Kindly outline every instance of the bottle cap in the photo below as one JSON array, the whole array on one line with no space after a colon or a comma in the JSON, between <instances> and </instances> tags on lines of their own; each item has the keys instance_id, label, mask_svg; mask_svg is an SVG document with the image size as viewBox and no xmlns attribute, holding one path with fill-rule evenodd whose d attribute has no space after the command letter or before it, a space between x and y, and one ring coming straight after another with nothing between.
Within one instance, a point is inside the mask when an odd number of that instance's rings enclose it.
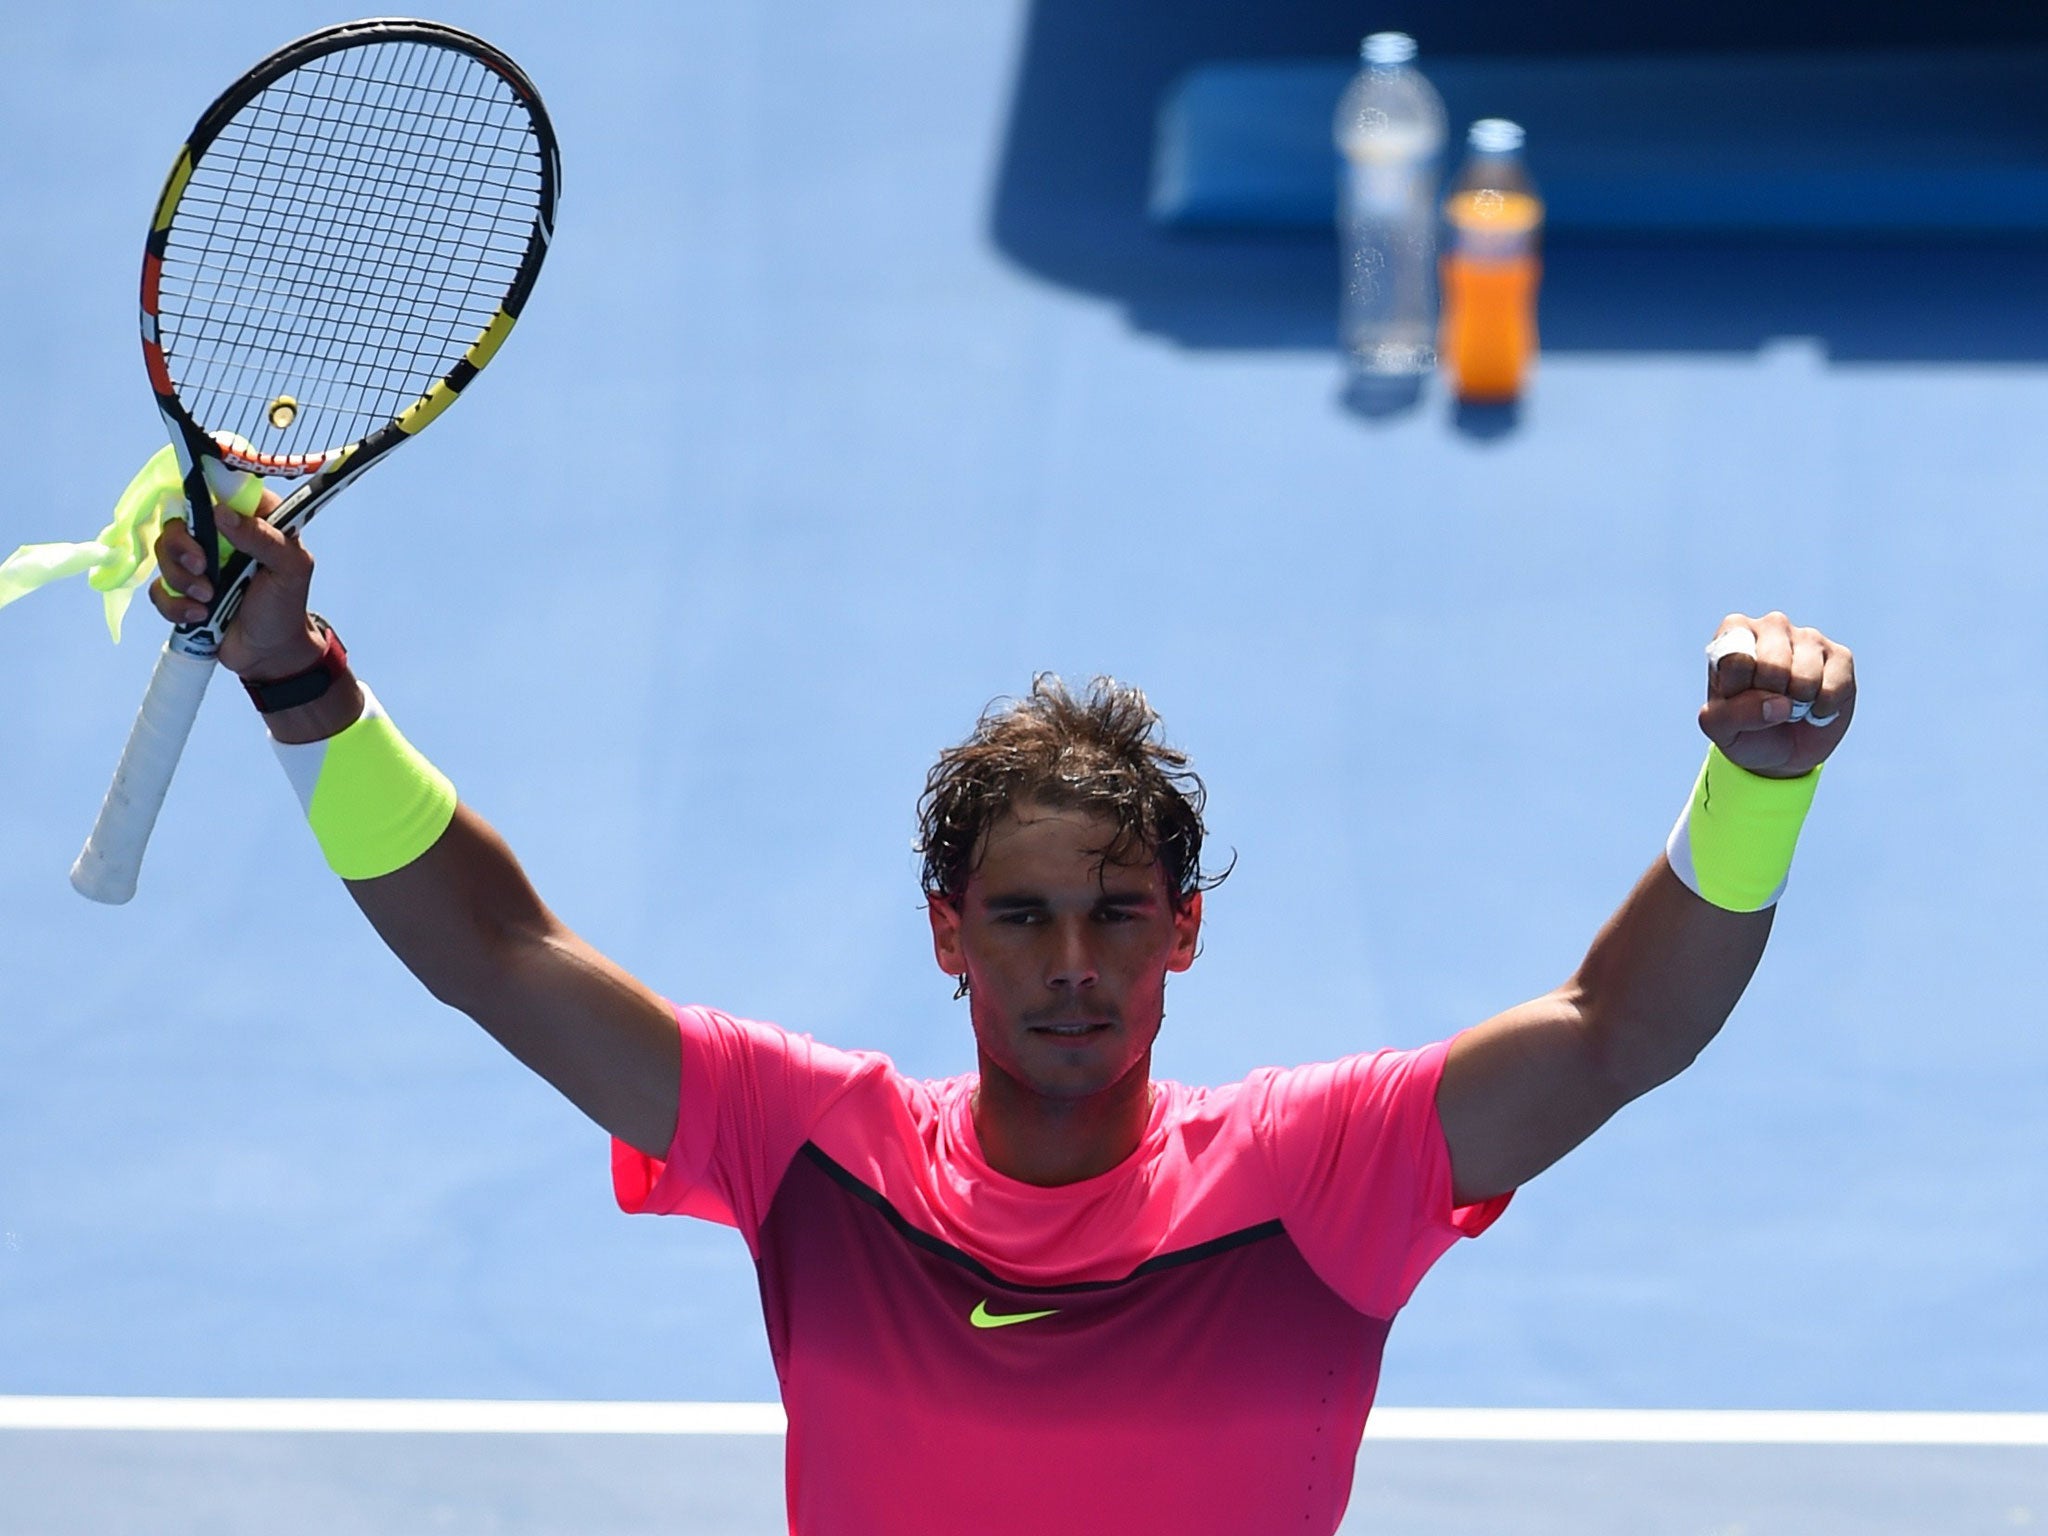
<instances>
[{"instance_id":1,"label":"bottle cap","mask_svg":"<svg viewBox=\"0 0 2048 1536\"><path fill-rule=\"evenodd\" d=\"M1405 64L1416 56L1416 44L1410 35L1399 32L1381 32L1367 36L1361 43L1360 52L1362 59L1369 64L1388 66Z\"/></svg>"},{"instance_id":2,"label":"bottle cap","mask_svg":"<svg viewBox=\"0 0 2048 1536\"><path fill-rule=\"evenodd\" d=\"M1496 118L1487 118L1473 122L1468 132L1468 144L1472 150L1483 153L1505 154L1519 152L1525 141L1525 132L1521 126L1509 120Z\"/></svg>"}]
</instances>

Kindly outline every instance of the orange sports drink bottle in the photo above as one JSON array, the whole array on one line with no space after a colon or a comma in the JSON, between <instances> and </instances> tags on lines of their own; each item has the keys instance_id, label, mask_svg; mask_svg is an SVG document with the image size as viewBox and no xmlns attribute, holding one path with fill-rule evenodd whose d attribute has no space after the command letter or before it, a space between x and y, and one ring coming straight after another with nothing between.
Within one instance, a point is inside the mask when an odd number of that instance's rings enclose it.
<instances>
[{"instance_id":1,"label":"orange sports drink bottle","mask_svg":"<svg viewBox=\"0 0 2048 1536\"><path fill-rule=\"evenodd\" d=\"M1450 238L1442 264L1441 359L1460 401L1477 404L1508 403L1520 396L1537 351L1536 297L1540 273L1538 242L1544 208L1522 162L1523 129L1503 119L1484 119L1471 125L1467 157L1444 203Z\"/></svg>"}]
</instances>

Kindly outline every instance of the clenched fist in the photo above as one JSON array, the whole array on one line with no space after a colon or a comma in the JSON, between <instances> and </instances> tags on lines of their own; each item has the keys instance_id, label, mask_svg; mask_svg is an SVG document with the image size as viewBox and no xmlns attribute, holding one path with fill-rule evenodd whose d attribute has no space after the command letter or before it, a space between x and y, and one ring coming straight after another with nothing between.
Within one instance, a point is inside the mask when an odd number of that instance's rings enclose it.
<instances>
[{"instance_id":1,"label":"clenched fist","mask_svg":"<svg viewBox=\"0 0 2048 1536\"><path fill-rule=\"evenodd\" d=\"M1700 729L1738 766L1764 777L1789 778L1802 776L1827 759L1843 739L1855 712L1856 686L1852 651L1813 628L1794 626L1784 613L1775 611L1759 618L1730 613L1722 622L1709 649L1708 697L1699 714ZM1794 703L1809 707L1795 712Z\"/></svg>"}]
</instances>

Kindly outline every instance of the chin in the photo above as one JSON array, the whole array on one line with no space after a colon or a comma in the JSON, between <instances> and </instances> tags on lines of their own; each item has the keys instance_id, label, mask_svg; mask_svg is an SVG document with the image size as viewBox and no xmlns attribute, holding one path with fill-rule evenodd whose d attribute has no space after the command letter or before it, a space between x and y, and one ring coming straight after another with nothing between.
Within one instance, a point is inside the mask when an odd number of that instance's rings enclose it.
<instances>
[{"instance_id":1,"label":"chin","mask_svg":"<svg viewBox=\"0 0 2048 1536\"><path fill-rule=\"evenodd\" d=\"M1079 1101L1105 1093L1144 1069L1144 1056L1119 1053L1059 1065L1045 1060L1044 1041L1035 1038L1027 1051L1038 1059L1019 1062L1015 1057L999 1061L1002 1071L1039 1096L1056 1101Z\"/></svg>"}]
</instances>

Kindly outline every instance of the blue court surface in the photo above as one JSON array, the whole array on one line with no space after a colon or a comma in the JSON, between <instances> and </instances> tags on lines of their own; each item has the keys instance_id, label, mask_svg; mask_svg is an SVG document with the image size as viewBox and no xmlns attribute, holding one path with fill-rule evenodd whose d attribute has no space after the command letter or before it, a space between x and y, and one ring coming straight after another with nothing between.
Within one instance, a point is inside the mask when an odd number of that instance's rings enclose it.
<instances>
[{"instance_id":1,"label":"blue court surface","mask_svg":"<svg viewBox=\"0 0 2048 1536\"><path fill-rule=\"evenodd\" d=\"M1634 1105L1432 1273L1392 1336L1347 1532L2005 1533L2048 1521L2048 1078L2037 756L2048 743L2048 246L2027 241L1558 238L1546 251L1541 372L1518 415L1459 413L1435 384L1407 407L1361 413L1339 388L1332 247L1319 235L1170 234L1144 220L1152 107L1187 58L1137 68L1070 5L459 4L440 10L518 57L549 101L565 150L558 240L519 328L473 398L315 526L316 597L389 710L508 839L559 914L651 985L948 1077L974 1065L966 1015L933 965L909 848L929 760L1040 668L1142 683L1209 784L1212 845L1238 866L1209 902L1205 954L1173 987L1155 1072L1192 1083L1443 1036L1557 985L1655 857L1699 766L1703 647L1726 612L1782 610L1855 648L1863 698L1818 798L1763 967L1720 1039L1681 1079ZM774 1381L745 1246L727 1228L617 1214L602 1135L390 959L326 871L247 703L217 682L130 906L94 908L65 883L154 660L160 625L140 603L116 651L78 581L1 612L0 1532L771 1532L783 1521ZM0 544L89 537L161 434L139 363L133 316L140 237L174 149L213 92L280 41L343 16L311 5L88 3L10 18L0 160L0 400L17 446Z\"/></svg>"}]
</instances>

